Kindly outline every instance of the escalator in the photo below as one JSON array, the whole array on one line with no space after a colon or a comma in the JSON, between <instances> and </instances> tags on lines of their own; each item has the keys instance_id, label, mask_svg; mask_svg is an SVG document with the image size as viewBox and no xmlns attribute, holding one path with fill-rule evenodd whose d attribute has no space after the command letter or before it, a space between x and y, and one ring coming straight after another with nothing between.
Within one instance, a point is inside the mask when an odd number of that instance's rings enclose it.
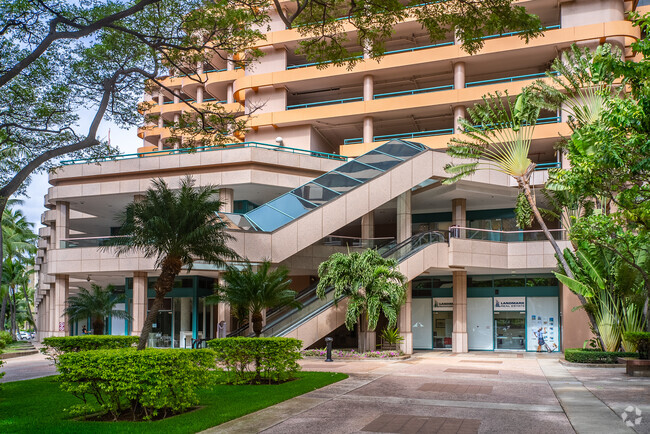
<instances>
[{"instance_id":1,"label":"escalator","mask_svg":"<svg viewBox=\"0 0 650 434\"><path fill-rule=\"evenodd\" d=\"M327 288L324 299L319 298L316 293L317 284L313 284L297 294L296 299L302 303L302 309L286 307L267 314L266 323L262 331L263 336L286 336L290 333L294 334L300 327L334 307L333 287ZM392 243L378 249L382 257L395 259L399 266L405 263L408 259L421 252L426 248L441 243L446 243L443 233L434 231L417 234L401 243ZM241 328L230 335L246 336L248 332L248 328ZM336 321L331 324L331 329L324 333L329 333L343 323L343 317L340 321ZM303 340L303 344L307 346L319 339L319 337L308 343ZM424 270L417 270L415 274L420 275ZM429 264L424 264L424 269L428 268Z\"/></svg>"}]
</instances>

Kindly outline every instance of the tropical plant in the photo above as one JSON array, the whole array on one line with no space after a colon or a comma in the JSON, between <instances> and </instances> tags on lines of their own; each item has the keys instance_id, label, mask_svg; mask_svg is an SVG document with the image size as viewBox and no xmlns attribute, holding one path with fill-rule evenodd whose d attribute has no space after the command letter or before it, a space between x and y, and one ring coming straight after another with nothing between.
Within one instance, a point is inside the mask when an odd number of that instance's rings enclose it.
<instances>
[{"instance_id":1,"label":"tropical plant","mask_svg":"<svg viewBox=\"0 0 650 434\"><path fill-rule=\"evenodd\" d=\"M131 319L130 315L125 311L115 309L116 304L124 302L124 295L118 295L114 293L114 288L111 284L105 287L95 284L91 284L91 290L84 288L79 288L79 292L69 297L67 301L67 305L64 311L70 321L74 321L85 320L87 317L91 319L93 334L98 335L104 335L104 328L105 318L112 317L120 319Z\"/></svg>"},{"instance_id":2,"label":"tropical plant","mask_svg":"<svg viewBox=\"0 0 650 434\"><path fill-rule=\"evenodd\" d=\"M361 253L355 252L346 254L337 252L331 255L325 262L321 263L318 269L320 280L317 287L317 295L321 298L325 298L327 289L333 287L333 295L335 304L343 297L347 297L347 308L345 318L345 324L348 330L352 330L362 316L368 330L373 331L376 327L381 312L388 320L388 327L393 329L396 325L400 308L406 299L406 277L397 270L397 260L384 258L375 249L368 249Z\"/></svg>"},{"instance_id":3,"label":"tropical plant","mask_svg":"<svg viewBox=\"0 0 650 434\"><path fill-rule=\"evenodd\" d=\"M190 272L196 259L212 264L226 267L226 260L234 260L240 257L225 243L233 237L225 232L226 224L216 217L222 205L216 197L219 190L212 186L194 187L194 181L189 175L181 180L178 190L172 190L163 179L153 180L153 187L149 188L142 199L129 204L121 216L121 237L114 238L112 245L118 255L134 252L141 252L146 257L155 259L155 267L162 270L154 285L155 297L144 323L138 346L139 351L146 347L148 336L166 295L172 290L176 278L184 268Z\"/></svg>"},{"instance_id":4,"label":"tropical plant","mask_svg":"<svg viewBox=\"0 0 650 434\"><path fill-rule=\"evenodd\" d=\"M242 322L250 315L253 327L253 331L256 337L261 336L263 325L263 312L267 309L287 306L301 308L301 303L295 300L296 292L289 288L291 281L288 276L290 271L284 267L279 267L271 271L271 263L267 261L262 262L255 271L251 262L247 261L242 269L236 266L229 266L222 276L225 285L215 284L215 294L207 298L208 302L214 303L223 302L230 304L232 311Z\"/></svg>"},{"instance_id":5,"label":"tropical plant","mask_svg":"<svg viewBox=\"0 0 650 434\"><path fill-rule=\"evenodd\" d=\"M404 341L404 337L400 333L399 329L397 327L393 328L386 327L382 332L381 335L382 340L389 346L394 347L396 350L398 345Z\"/></svg>"}]
</instances>

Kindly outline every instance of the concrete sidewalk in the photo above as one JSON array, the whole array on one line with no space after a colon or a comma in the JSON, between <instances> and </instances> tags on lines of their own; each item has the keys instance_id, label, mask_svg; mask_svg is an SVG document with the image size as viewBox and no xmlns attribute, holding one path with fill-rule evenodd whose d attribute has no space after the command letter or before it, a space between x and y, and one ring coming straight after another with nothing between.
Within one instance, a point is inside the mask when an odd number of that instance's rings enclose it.
<instances>
[{"instance_id":1,"label":"concrete sidewalk","mask_svg":"<svg viewBox=\"0 0 650 434\"><path fill-rule=\"evenodd\" d=\"M348 379L210 429L205 432L222 433L342 433L365 432L405 433L603 433L650 433L650 379L627 380L620 369L578 369L567 369L558 362L558 355L501 353L474 353L454 355L450 353L422 352L405 361L339 361L325 363L320 360L303 360L303 370L344 372L350 375ZM646 416L639 425L628 428L620 415L630 406L637 408Z\"/></svg>"},{"instance_id":2,"label":"concrete sidewalk","mask_svg":"<svg viewBox=\"0 0 650 434\"><path fill-rule=\"evenodd\" d=\"M5 360L6 363L0 368L1 371L5 373L4 377L0 379L0 382L8 382L39 378L56 374L56 369L51 361L46 359L44 355L39 353L30 355L13 358ZM38 348L38 344L34 346Z\"/></svg>"}]
</instances>

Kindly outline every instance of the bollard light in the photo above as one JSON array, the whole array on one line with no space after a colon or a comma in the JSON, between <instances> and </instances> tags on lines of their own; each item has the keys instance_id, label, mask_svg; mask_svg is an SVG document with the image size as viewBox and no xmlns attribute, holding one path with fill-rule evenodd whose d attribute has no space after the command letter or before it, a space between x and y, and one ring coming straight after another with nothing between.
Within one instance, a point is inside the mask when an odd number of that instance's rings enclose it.
<instances>
[{"instance_id":1,"label":"bollard light","mask_svg":"<svg viewBox=\"0 0 650 434\"><path fill-rule=\"evenodd\" d=\"M327 352L325 362L332 362L332 346L333 338L331 337L326 337L325 339L327 350Z\"/></svg>"}]
</instances>

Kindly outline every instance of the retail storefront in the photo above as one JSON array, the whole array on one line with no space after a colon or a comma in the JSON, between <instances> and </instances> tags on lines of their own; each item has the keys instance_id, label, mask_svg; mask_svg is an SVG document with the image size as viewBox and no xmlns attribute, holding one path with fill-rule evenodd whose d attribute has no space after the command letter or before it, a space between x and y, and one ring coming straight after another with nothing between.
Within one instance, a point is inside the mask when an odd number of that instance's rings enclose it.
<instances>
[{"instance_id":1,"label":"retail storefront","mask_svg":"<svg viewBox=\"0 0 650 434\"><path fill-rule=\"evenodd\" d=\"M546 344L556 352L560 349L559 289L557 280L553 277L537 275L533 276L503 277L499 276L468 276L467 301L467 326L469 350L482 350L486 351L503 350L538 351L538 336L543 336ZM425 277L416 279L413 285L412 323L414 349L451 349L451 341L453 326L453 293L451 277Z\"/></svg>"}]
</instances>

